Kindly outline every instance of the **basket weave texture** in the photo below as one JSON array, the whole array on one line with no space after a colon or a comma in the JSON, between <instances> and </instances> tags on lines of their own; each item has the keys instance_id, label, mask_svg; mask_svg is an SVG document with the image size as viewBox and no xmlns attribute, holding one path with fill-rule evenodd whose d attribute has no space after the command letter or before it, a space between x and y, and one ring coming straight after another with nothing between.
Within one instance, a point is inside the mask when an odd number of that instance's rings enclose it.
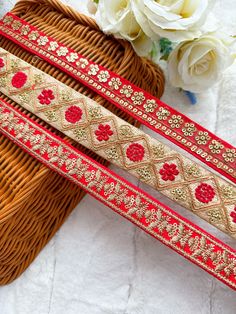
<instances>
[{"instance_id":1,"label":"basket weave texture","mask_svg":"<svg viewBox=\"0 0 236 314\"><path fill-rule=\"evenodd\" d=\"M76 206L85 194L82 190L35 160L7 139L0 135L0 285L8 284L15 279L24 271L59 228L70 213ZM22 0L17 3L12 12L37 27L42 31L60 41L95 62L104 66L158 97L162 95L164 87L164 79L163 74L159 67L154 65L149 61L137 56L129 43L103 34L93 19L83 15L55 0ZM0 38L0 46L62 82L96 101L133 125L140 126L135 120L66 74L39 58L21 48L7 39ZM96 160L106 165L109 164L93 153L64 136L21 108L7 97L0 93L1 97L41 124L45 126Z\"/></svg>"}]
</instances>

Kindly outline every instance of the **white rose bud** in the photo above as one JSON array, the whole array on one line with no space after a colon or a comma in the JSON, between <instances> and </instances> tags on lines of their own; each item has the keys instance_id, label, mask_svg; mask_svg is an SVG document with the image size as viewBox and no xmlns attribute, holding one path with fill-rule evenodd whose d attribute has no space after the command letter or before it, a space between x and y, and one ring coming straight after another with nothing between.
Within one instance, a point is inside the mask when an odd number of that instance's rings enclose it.
<instances>
[{"instance_id":1,"label":"white rose bud","mask_svg":"<svg viewBox=\"0 0 236 314\"><path fill-rule=\"evenodd\" d=\"M96 13L97 9L97 3L96 3L92 0L88 0L87 7L89 13L93 15Z\"/></svg>"},{"instance_id":2,"label":"white rose bud","mask_svg":"<svg viewBox=\"0 0 236 314\"><path fill-rule=\"evenodd\" d=\"M168 60L168 74L170 82L174 87L178 87L188 91L199 93L211 87L220 80L225 69L233 63L234 59L231 51L233 40L224 34L220 33L211 33L213 34L208 34L192 41L187 41L179 44L171 53Z\"/></svg>"},{"instance_id":3,"label":"white rose bud","mask_svg":"<svg viewBox=\"0 0 236 314\"><path fill-rule=\"evenodd\" d=\"M206 22L206 18L212 7L214 0L161 0L157 1L153 0L131 0L134 13L137 21L143 30L145 34L154 40L158 40L159 37L165 37L173 41L177 41L178 42L195 38L200 36L202 33L200 28Z\"/></svg>"},{"instance_id":4,"label":"white rose bud","mask_svg":"<svg viewBox=\"0 0 236 314\"><path fill-rule=\"evenodd\" d=\"M131 42L134 48L139 55L146 55L150 52L152 45L151 39L146 36L143 32L140 26L137 22L132 10L131 5L131 0L99 0L96 15L95 14L96 21L101 29L108 34L112 34L116 37L125 39Z\"/></svg>"}]
</instances>

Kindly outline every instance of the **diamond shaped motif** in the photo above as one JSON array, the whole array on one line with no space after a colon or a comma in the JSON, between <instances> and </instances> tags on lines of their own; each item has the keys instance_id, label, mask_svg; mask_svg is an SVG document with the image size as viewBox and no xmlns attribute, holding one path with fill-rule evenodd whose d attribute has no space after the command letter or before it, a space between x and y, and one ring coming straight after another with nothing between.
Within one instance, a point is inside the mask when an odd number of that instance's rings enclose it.
<instances>
[{"instance_id":1,"label":"diamond shaped motif","mask_svg":"<svg viewBox=\"0 0 236 314\"><path fill-rule=\"evenodd\" d=\"M79 126L85 125L87 122L87 116L84 104L84 102L81 98L77 100L72 102L64 107L61 107L60 112L61 122L64 130L65 129L73 129Z\"/></svg>"},{"instance_id":2,"label":"diamond shaped motif","mask_svg":"<svg viewBox=\"0 0 236 314\"><path fill-rule=\"evenodd\" d=\"M116 127L115 123L112 118L104 118L97 122L91 123L90 128L92 143L95 147L99 147L108 146L112 143L116 142L117 140L117 134Z\"/></svg>"},{"instance_id":3,"label":"diamond shaped motif","mask_svg":"<svg viewBox=\"0 0 236 314\"><path fill-rule=\"evenodd\" d=\"M30 68L22 68L18 71L14 71L14 73L11 73L8 78L8 88L10 95L13 94L18 94L22 93L27 90L31 87L31 73Z\"/></svg>"},{"instance_id":4,"label":"diamond shaped motif","mask_svg":"<svg viewBox=\"0 0 236 314\"><path fill-rule=\"evenodd\" d=\"M150 159L150 155L147 141L145 139L141 138L136 138L138 139L133 139L132 142L130 140L124 141L123 140L120 144L124 161L126 167L130 168L140 166L147 163Z\"/></svg>"},{"instance_id":5,"label":"diamond shaped motif","mask_svg":"<svg viewBox=\"0 0 236 314\"><path fill-rule=\"evenodd\" d=\"M168 158L163 161L159 162L155 164L155 170L157 179L158 187L166 187L183 182L184 182L183 171L182 169L180 160L177 158Z\"/></svg>"},{"instance_id":6,"label":"diamond shaped motif","mask_svg":"<svg viewBox=\"0 0 236 314\"><path fill-rule=\"evenodd\" d=\"M189 186L190 191L193 202L194 209L198 210L204 208L211 207L215 205L219 205L221 202L219 197L218 194L217 188L214 180L209 179L204 181L192 183Z\"/></svg>"},{"instance_id":7,"label":"diamond shaped motif","mask_svg":"<svg viewBox=\"0 0 236 314\"><path fill-rule=\"evenodd\" d=\"M35 110L39 112L44 111L49 109L53 109L57 107L59 107L58 96L58 90L56 85L47 85L46 87L42 86L35 88L34 93L34 100L33 98L34 106Z\"/></svg>"}]
</instances>

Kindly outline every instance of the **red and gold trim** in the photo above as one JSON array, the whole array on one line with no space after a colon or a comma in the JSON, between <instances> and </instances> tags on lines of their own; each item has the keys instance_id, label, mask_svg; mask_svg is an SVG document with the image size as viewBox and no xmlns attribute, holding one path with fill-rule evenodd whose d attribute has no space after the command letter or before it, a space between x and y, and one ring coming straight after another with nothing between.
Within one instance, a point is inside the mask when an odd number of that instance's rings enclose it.
<instances>
[{"instance_id":1,"label":"red and gold trim","mask_svg":"<svg viewBox=\"0 0 236 314\"><path fill-rule=\"evenodd\" d=\"M6 51L0 47L0 58L2 65L0 69L0 91L37 116L84 146L90 149L100 156L119 166L181 205L192 211L197 215L236 239L236 225L233 215L236 202L236 187L203 168L160 142L150 137L140 130L125 122L97 103L72 89L50 76Z\"/></svg>"},{"instance_id":2,"label":"red and gold trim","mask_svg":"<svg viewBox=\"0 0 236 314\"><path fill-rule=\"evenodd\" d=\"M78 80L121 109L127 112L133 117L196 157L203 162L235 183L236 183L236 148L216 136L184 115L180 113L118 75L99 65L92 62L68 47L50 37L25 21L10 13L8 13L0 22L0 34L15 42L24 48L46 60Z\"/></svg>"},{"instance_id":3,"label":"red and gold trim","mask_svg":"<svg viewBox=\"0 0 236 314\"><path fill-rule=\"evenodd\" d=\"M227 285L236 290L236 252L231 248L174 212L170 209L144 192L82 153L66 142L38 124L9 104L0 99L0 132L11 140L32 156L48 167L76 184L104 204L130 221L161 242L200 267Z\"/></svg>"}]
</instances>

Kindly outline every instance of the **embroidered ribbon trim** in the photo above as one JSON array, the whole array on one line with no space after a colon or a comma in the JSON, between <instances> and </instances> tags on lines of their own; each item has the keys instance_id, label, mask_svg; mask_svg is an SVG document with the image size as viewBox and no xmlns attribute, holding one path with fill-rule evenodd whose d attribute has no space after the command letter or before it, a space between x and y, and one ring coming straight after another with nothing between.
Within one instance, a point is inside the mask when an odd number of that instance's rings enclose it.
<instances>
[{"instance_id":1,"label":"embroidered ribbon trim","mask_svg":"<svg viewBox=\"0 0 236 314\"><path fill-rule=\"evenodd\" d=\"M54 127L97 154L129 172L173 200L191 210L197 215L223 231L236 238L236 188L229 183L219 178L173 150L122 120L92 100L79 93L6 51L0 47L0 91L40 118L48 122Z\"/></svg>"},{"instance_id":2,"label":"embroidered ribbon trim","mask_svg":"<svg viewBox=\"0 0 236 314\"><path fill-rule=\"evenodd\" d=\"M46 129L39 125L28 117L0 99L0 132L11 140L35 158L45 165L76 184L98 200L135 224L149 234L192 262L220 280L227 285L236 290L236 252L234 250L185 219L138 188L134 186L79 151Z\"/></svg>"},{"instance_id":3,"label":"embroidered ribbon trim","mask_svg":"<svg viewBox=\"0 0 236 314\"><path fill-rule=\"evenodd\" d=\"M90 61L76 52L50 37L25 21L10 13L8 13L0 22L0 34L12 40L24 48L46 60L72 76L121 109L127 112L133 117L182 148L203 162L235 183L236 183L236 149L232 146L190 119L162 102L118 75Z\"/></svg>"}]
</instances>

